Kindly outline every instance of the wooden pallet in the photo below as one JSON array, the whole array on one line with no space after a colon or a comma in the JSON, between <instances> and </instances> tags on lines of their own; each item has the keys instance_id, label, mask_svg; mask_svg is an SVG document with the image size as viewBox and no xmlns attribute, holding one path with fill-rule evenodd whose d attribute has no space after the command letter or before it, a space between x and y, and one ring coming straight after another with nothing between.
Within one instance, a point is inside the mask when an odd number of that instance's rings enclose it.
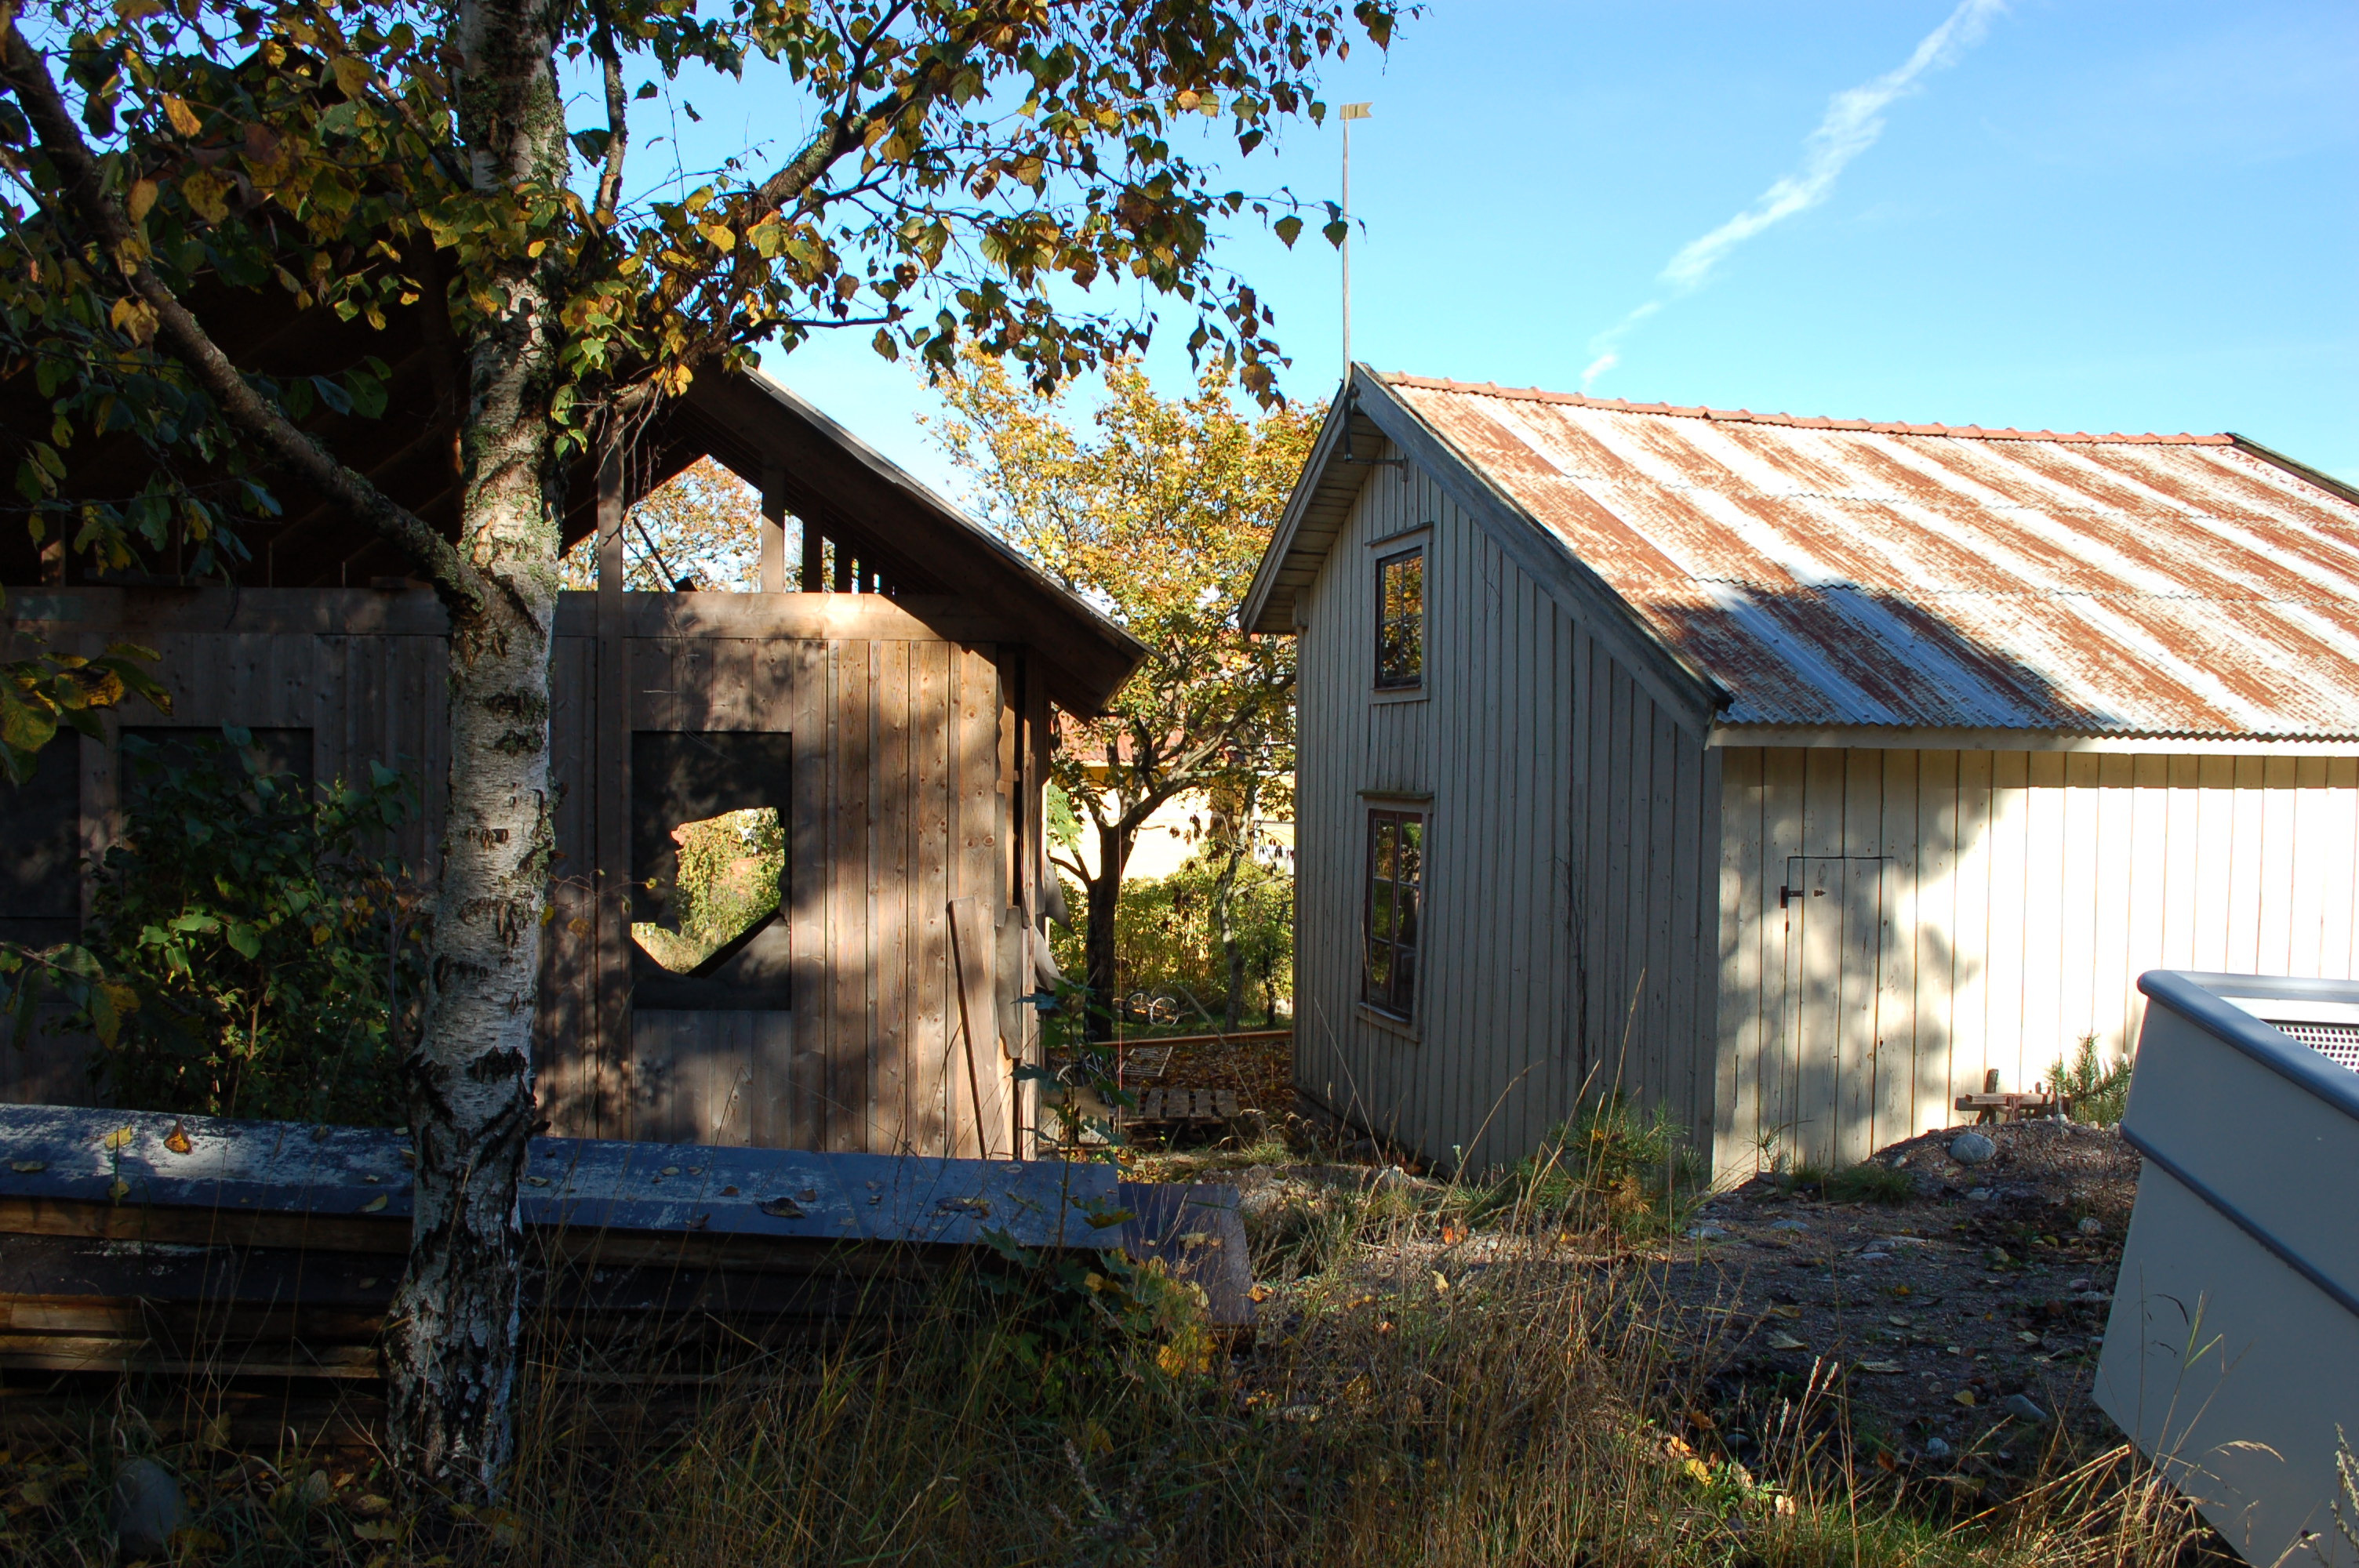
<instances>
[{"instance_id":1,"label":"wooden pallet","mask_svg":"<svg viewBox=\"0 0 2359 1568\"><path fill-rule=\"evenodd\" d=\"M1229 1089L1150 1088L1139 1096L1139 1109L1124 1119L1134 1124L1169 1122L1223 1122L1235 1119L1241 1115L1235 1091Z\"/></svg>"}]
</instances>

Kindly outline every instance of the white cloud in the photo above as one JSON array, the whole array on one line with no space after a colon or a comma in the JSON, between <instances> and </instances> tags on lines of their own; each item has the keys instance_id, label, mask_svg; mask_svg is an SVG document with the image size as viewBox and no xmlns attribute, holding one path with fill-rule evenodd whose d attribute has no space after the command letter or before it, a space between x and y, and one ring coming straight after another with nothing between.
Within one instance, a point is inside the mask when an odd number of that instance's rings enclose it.
<instances>
[{"instance_id":1,"label":"white cloud","mask_svg":"<svg viewBox=\"0 0 2359 1568\"><path fill-rule=\"evenodd\" d=\"M1746 240L1779 222L1824 202L1845 166L1874 145L1886 126L1882 113L1896 100L1915 91L1923 75L1952 63L1962 52L1982 39L1990 17L2004 8L2003 0L1963 0L1947 19L1923 39L1904 64L1869 82L1834 93L1820 124L1808 138L1802 168L1777 179L1752 206L1681 249L1663 270L1662 278L1685 291L1701 285L1722 258Z\"/></svg>"},{"instance_id":2,"label":"white cloud","mask_svg":"<svg viewBox=\"0 0 2359 1568\"><path fill-rule=\"evenodd\" d=\"M1944 21L1921 40L1906 61L1880 77L1833 94L1819 124L1806 139L1801 168L1778 178L1750 206L1713 230L1683 246L1659 274L1675 298L1700 287L1728 254L1762 231L1826 201L1844 168L1875 143L1885 128L1884 112L1897 100L1917 91L1923 76L1950 65L1984 36L1990 18L2005 9L2004 0L1962 0ZM1595 357L1582 375L1583 389L1619 362L1618 344L1633 328L1662 307L1659 298L1643 304L1590 342Z\"/></svg>"}]
</instances>

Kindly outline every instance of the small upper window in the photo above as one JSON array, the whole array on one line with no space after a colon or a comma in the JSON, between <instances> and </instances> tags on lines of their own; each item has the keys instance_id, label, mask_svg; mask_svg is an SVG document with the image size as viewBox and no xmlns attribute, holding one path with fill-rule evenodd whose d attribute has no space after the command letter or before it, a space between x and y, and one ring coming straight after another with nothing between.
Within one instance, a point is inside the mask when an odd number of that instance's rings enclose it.
<instances>
[{"instance_id":1,"label":"small upper window","mask_svg":"<svg viewBox=\"0 0 2359 1568\"><path fill-rule=\"evenodd\" d=\"M1385 557L1378 561L1376 674L1375 686L1380 688L1415 687L1421 684L1423 670L1423 554L1421 547Z\"/></svg>"}]
</instances>

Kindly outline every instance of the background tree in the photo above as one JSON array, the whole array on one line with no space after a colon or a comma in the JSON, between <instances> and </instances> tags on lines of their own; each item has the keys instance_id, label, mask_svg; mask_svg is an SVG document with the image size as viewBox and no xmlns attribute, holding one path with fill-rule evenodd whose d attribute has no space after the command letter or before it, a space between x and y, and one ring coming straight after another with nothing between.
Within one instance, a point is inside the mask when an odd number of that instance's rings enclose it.
<instances>
[{"instance_id":1,"label":"background tree","mask_svg":"<svg viewBox=\"0 0 2359 1568\"><path fill-rule=\"evenodd\" d=\"M1297 405L1254 415L1242 410L1217 371L1208 371L1187 398L1160 400L1136 361L1105 371L1105 400L1083 431L1070 419L1062 395L1018 384L995 362L972 356L942 385L951 412L940 430L952 460L975 478L985 518L1069 588L1101 606L1150 650L1103 719L1066 721L1054 777L1097 838L1095 865L1060 861L1086 889L1085 979L1094 998L1111 1002L1118 981L1117 913L1124 874L1142 825L1164 803L1193 791L1241 805L1267 780L1292 774L1292 639L1248 637L1234 626L1234 613L1315 438L1323 410ZM1093 1011L1093 1031L1111 1031L1103 1009Z\"/></svg>"},{"instance_id":2,"label":"background tree","mask_svg":"<svg viewBox=\"0 0 2359 1568\"><path fill-rule=\"evenodd\" d=\"M1274 376L1269 316L1252 289L1213 261L1215 226L1238 216L1269 221L1290 243L1302 221L1289 204L1222 188L1198 152L1223 133L1247 155L1288 115L1321 115L1316 74L1352 24L1384 44L1395 17L1383 0L846 0L823 5L669 0L459 0L446 6L361 0L117 0L0 1L0 165L9 257L0 310L55 416L48 430L13 433L38 515L74 526L70 547L100 561L156 543L140 518L158 506L214 539L268 500L247 487L208 498L194 481L92 506L62 483L71 447L137 416L115 389L136 374L180 407L171 438L201 425L227 473L289 476L403 555L449 610L449 766L424 1025L408 1065L417 1165L412 1253L391 1313L389 1433L403 1476L435 1498L493 1496L511 1450L520 1280L517 1189L534 1114L529 1049L549 860L549 669L565 474L585 451L617 474L633 429L696 374L824 330L873 330L877 348L950 365L962 341L1012 357L1042 386L1145 344L1158 298L1184 301L1191 351L1209 351L1265 395ZM446 537L339 459L305 424L317 406L369 416L386 406L381 367L364 356L337 373L273 378L239 367L223 342L222 298L251 319L255 296L380 327L412 308L448 355L458 426L456 536ZM690 70L721 83L759 73L765 119L796 128L782 147L749 147L708 175L634 167L629 109Z\"/></svg>"},{"instance_id":3,"label":"background tree","mask_svg":"<svg viewBox=\"0 0 2359 1568\"><path fill-rule=\"evenodd\" d=\"M624 541L625 588L639 591L673 591L684 581L702 589L759 590L761 508L759 493L716 461L702 458L628 509ZM563 557L564 589L588 589L596 588L595 539L584 538Z\"/></svg>"}]
</instances>

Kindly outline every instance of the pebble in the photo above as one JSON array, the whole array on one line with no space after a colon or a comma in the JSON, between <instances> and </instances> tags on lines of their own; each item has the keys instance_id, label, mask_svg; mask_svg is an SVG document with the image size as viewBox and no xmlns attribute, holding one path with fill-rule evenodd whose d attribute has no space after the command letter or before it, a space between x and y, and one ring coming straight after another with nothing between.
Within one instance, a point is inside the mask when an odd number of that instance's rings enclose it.
<instances>
[{"instance_id":1,"label":"pebble","mask_svg":"<svg viewBox=\"0 0 2359 1568\"><path fill-rule=\"evenodd\" d=\"M1805 1222L1788 1218L1773 1222L1768 1228L1774 1231L1793 1232L1806 1232L1810 1228Z\"/></svg>"},{"instance_id":2,"label":"pebble","mask_svg":"<svg viewBox=\"0 0 2359 1568\"><path fill-rule=\"evenodd\" d=\"M1980 1132L1965 1131L1951 1141L1948 1152L1951 1159L1962 1164L1970 1166L1980 1165L1994 1158L1997 1151L1993 1140Z\"/></svg>"},{"instance_id":3,"label":"pebble","mask_svg":"<svg viewBox=\"0 0 2359 1568\"><path fill-rule=\"evenodd\" d=\"M2085 1217L2078 1222L2077 1229L2081 1235L2091 1237L2102 1236L2106 1228L2102 1222L2093 1217Z\"/></svg>"},{"instance_id":4,"label":"pebble","mask_svg":"<svg viewBox=\"0 0 2359 1568\"><path fill-rule=\"evenodd\" d=\"M2009 1414L2032 1424L2044 1425L2049 1419L2046 1412L2023 1394L2018 1393L2008 1396L2003 1402L2002 1408Z\"/></svg>"},{"instance_id":5,"label":"pebble","mask_svg":"<svg viewBox=\"0 0 2359 1568\"><path fill-rule=\"evenodd\" d=\"M1967 1194L1968 1201L1980 1202L1988 1202L1992 1196L1991 1189L1984 1187L1975 1187Z\"/></svg>"},{"instance_id":6,"label":"pebble","mask_svg":"<svg viewBox=\"0 0 2359 1568\"><path fill-rule=\"evenodd\" d=\"M187 1508L176 1478L160 1464L151 1458L133 1459L117 1471L113 1490L111 1520L120 1553L126 1558L167 1556L172 1533L188 1523Z\"/></svg>"},{"instance_id":7,"label":"pebble","mask_svg":"<svg viewBox=\"0 0 2359 1568\"><path fill-rule=\"evenodd\" d=\"M2087 1292L2093 1288L2093 1281L2087 1277L2073 1279L2068 1282L2068 1289L2076 1292Z\"/></svg>"},{"instance_id":8,"label":"pebble","mask_svg":"<svg viewBox=\"0 0 2359 1568\"><path fill-rule=\"evenodd\" d=\"M1890 1261L1891 1254L1885 1251L1878 1250L1864 1252L1859 1255L1858 1260L1864 1262Z\"/></svg>"},{"instance_id":9,"label":"pebble","mask_svg":"<svg viewBox=\"0 0 2359 1568\"><path fill-rule=\"evenodd\" d=\"M1951 1454L1951 1445L1937 1435L1927 1439L1924 1451L1928 1457L1934 1459L1947 1459Z\"/></svg>"},{"instance_id":10,"label":"pebble","mask_svg":"<svg viewBox=\"0 0 2359 1568\"><path fill-rule=\"evenodd\" d=\"M1690 1227L1685 1233L1688 1238L1699 1239L1709 1240L1724 1238L1729 1234L1723 1227L1714 1225L1703 1224Z\"/></svg>"}]
</instances>

